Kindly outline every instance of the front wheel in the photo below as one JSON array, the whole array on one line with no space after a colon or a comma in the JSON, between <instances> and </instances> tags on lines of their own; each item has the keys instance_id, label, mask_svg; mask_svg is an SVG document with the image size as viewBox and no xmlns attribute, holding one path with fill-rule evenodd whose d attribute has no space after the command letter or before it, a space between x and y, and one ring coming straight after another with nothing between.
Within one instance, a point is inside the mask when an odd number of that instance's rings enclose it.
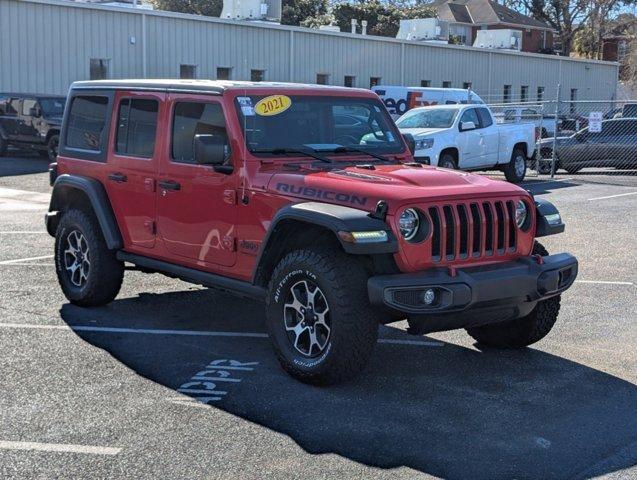
<instances>
[{"instance_id":1,"label":"front wheel","mask_svg":"<svg viewBox=\"0 0 637 480\"><path fill-rule=\"evenodd\" d=\"M288 374L302 382L321 385L332 384L351 379L363 369L370 359L378 334L378 319L370 307L367 295L367 275L360 264L340 251L323 249L296 250L285 256L276 267L271 277L266 298L266 319L270 338L279 361Z\"/></svg>"},{"instance_id":2,"label":"front wheel","mask_svg":"<svg viewBox=\"0 0 637 480\"><path fill-rule=\"evenodd\" d=\"M450 169L458 169L458 166L456 160L453 155L452 155L448 153L443 153L445 154L442 154L438 162L438 167Z\"/></svg>"},{"instance_id":3,"label":"front wheel","mask_svg":"<svg viewBox=\"0 0 637 480\"><path fill-rule=\"evenodd\" d=\"M526 172L526 155L522 149L517 148L513 151L510 162L505 166L504 170L505 176L508 181L512 183L520 183L524 180Z\"/></svg>"},{"instance_id":4,"label":"front wheel","mask_svg":"<svg viewBox=\"0 0 637 480\"><path fill-rule=\"evenodd\" d=\"M468 334L480 344L490 347L505 348L522 348L537 342L548 334L556 322L560 307L560 296L559 295L538 302L533 311L524 317L518 319L481 326L467 329ZM547 256L549 252L536 240L532 253L536 255Z\"/></svg>"}]
</instances>

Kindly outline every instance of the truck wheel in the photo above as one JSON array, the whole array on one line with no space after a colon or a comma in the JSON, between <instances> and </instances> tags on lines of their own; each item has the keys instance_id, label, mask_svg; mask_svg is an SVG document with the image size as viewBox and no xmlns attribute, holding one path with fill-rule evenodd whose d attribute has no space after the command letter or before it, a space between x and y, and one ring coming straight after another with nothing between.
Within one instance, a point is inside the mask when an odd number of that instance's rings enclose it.
<instances>
[{"instance_id":1,"label":"truck wheel","mask_svg":"<svg viewBox=\"0 0 637 480\"><path fill-rule=\"evenodd\" d=\"M438 167L450 169L458 169L457 163L453 155L452 155L448 153L443 153L445 154L442 154L438 162Z\"/></svg>"},{"instance_id":2,"label":"truck wheel","mask_svg":"<svg viewBox=\"0 0 637 480\"><path fill-rule=\"evenodd\" d=\"M5 139L0 136L0 157L4 156L6 154L8 147L8 143Z\"/></svg>"},{"instance_id":3,"label":"truck wheel","mask_svg":"<svg viewBox=\"0 0 637 480\"><path fill-rule=\"evenodd\" d=\"M58 153L59 139L59 135L52 135L49 140L47 144L47 153L48 157L51 162L55 162L57 158Z\"/></svg>"},{"instance_id":4,"label":"truck wheel","mask_svg":"<svg viewBox=\"0 0 637 480\"><path fill-rule=\"evenodd\" d=\"M510 162L504 167L504 171L507 181L517 184L523 181L525 176L526 170L526 156L523 150L517 148L513 150Z\"/></svg>"},{"instance_id":5,"label":"truck wheel","mask_svg":"<svg viewBox=\"0 0 637 480\"><path fill-rule=\"evenodd\" d=\"M370 359L378 334L378 319L370 307L367 294L367 276L361 265L341 252L325 249L296 250L285 256L276 267L271 277L266 298L266 320L270 338L279 361L288 374L302 382L321 385L333 384L353 378L363 369Z\"/></svg>"},{"instance_id":6,"label":"truck wheel","mask_svg":"<svg viewBox=\"0 0 637 480\"><path fill-rule=\"evenodd\" d=\"M119 292L123 280L124 268L123 262L117 260L115 252L108 249L96 218L91 214L78 210L69 210L62 217L57 228L55 242L55 261L58 280L67 299L73 304L84 307L100 306L111 302Z\"/></svg>"},{"instance_id":7,"label":"truck wheel","mask_svg":"<svg viewBox=\"0 0 637 480\"><path fill-rule=\"evenodd\" d=\"M468 334L481 344L488 347L505 348L522 348L537 342L546 336L551 330L557 319L560 307L560 295L538 302L534 310L526 316L518 319L467 329ZM548 256L548 251L536 240L533 250L534 255Z\"/></svg>"}]
</instances>

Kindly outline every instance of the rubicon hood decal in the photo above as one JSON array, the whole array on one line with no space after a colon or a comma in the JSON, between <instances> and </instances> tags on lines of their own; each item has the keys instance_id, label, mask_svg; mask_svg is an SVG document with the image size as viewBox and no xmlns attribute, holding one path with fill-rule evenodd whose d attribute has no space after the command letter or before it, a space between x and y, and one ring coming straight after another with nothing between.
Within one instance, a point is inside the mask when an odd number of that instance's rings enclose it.
<instances>
[{"instance_id":1,"label":"rubicon hood decal","mask_svg":"<svg viewBox=\"0 0 637 480\"><path fill-rule=\"evenodd\" d=\"M275 186L275 190L281 193L289 194L308 198L312 198L329 201L335 201L340 203L364 206L367 202L367 197L351 194L298 185L288 184L290 183L277 182Z\"/></svg>"}]
</instances>

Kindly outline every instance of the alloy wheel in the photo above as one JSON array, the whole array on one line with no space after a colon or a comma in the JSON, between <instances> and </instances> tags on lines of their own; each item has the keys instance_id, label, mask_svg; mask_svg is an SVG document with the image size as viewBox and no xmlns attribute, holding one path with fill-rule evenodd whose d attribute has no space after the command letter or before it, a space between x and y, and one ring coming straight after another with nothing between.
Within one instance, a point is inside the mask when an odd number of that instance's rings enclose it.
<instances>
[{"instance_id":1,"label":"alloy wheel","mask_svg":"<svg viewBox=\"0 0 637 480\"><path fill-rule=\"evenodd\" d=\"M310 280L302 280L291 286L287 294L283 311L284 323L288 338L296 350L304 356L313 357L320 355L326 348L329 342L331 330L331 322L329 314L329 308L326 297L318 286Z\"/></svg>"},{"instance_id":2,"label":"alloy wheel","mask_svg":"<svg viewBox=\"0 0 637 480\"><path fill-rule=\"evenodd\" d=\"M77 287L81 287L87 282L90 269L90 262L89 247L85 237L79 230L73 230L68 235L66 241L66 249L64 252L64 266L68 273L71 283Z\"/></svg>"}]
</instances>

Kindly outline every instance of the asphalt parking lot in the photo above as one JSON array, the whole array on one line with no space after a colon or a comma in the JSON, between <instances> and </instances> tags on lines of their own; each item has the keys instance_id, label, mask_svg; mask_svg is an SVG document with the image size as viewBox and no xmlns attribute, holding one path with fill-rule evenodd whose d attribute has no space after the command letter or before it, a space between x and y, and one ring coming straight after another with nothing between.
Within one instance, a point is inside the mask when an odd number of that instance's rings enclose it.
<instances>
[{"instance_id":1,"label":"asphalt parking lot","mask_svg":"<svg viewBox=\"0 0 637 480\"><path fill-rule=\"evenodd\" d=\"M280 369L264 333L262 305L159 276L128 271L119 298L106 307L87 310L70 305L59 290L52 263L53 241L44 231L42 217L48 205L47 161L22 155L0 159L0 478L373 478L538 479L637 478L637 176L625 175L605 182L603 173L561 176L556 182L531 178L525 187L557 204L567 224L567 233L542 240L550 252L569 251L580 258L579 280L563 297L559 322L546 339L522 351L480 350L463 331L421 336L407 335L405 321L383 328L371 365L356 382L329 388L315 388L295 382ZM196 389L199 381L214 381L218 393L212 396ZM210 380L211 370L226 372Z\"/></svg>"}]
</instances>

